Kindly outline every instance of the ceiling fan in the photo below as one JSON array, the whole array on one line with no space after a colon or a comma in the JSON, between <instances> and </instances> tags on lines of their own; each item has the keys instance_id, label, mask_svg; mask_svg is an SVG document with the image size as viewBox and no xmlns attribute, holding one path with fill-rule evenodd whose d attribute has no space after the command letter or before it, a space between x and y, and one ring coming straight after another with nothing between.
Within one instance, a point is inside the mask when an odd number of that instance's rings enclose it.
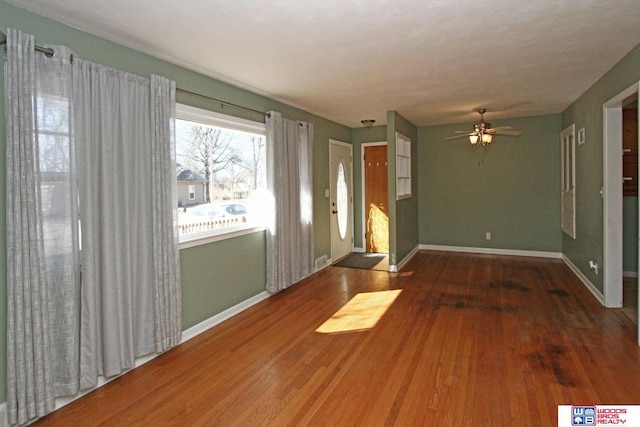
<instances>
[{"instance_id":1,"label":"ceiling fan","mask_svg":"<svg viewBox=\"0 0 640 427\"><path fill-rule=\"evenodd\" d=\"M481 143L483 147L487 147L491 144L493 136L496 135L519 136L523 132L515 130L509 126L504 126L492 128L490 123L484 121L484 117L483 116L487 109L482 108L477 111L481 116L480 122L474 124L474 129L472 132L466 131L455 131L455 133L459 133L462 135L457 135L446 138L448 140L464 137L468 137L473 147L479 143Z\"/></svg>"}]
</instances>

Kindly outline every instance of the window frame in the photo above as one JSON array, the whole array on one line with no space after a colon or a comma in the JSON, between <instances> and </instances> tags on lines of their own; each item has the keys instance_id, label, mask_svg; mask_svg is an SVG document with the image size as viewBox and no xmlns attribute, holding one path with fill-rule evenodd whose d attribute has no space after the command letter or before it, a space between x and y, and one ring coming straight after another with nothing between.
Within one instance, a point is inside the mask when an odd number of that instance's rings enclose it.
<instances>
[{"instance_id":1,"label":"window frame","mask_svg":"<svg viewBox=\"0 0 640 427\"><path fill-rule=\"evenodd\" d=\"M176 103L175 114L175 119L180 120L189 121L228 129L243 132L261 135L265 137L266 144L266 128L265 123L253 121L191 106L184 104ZM266 229L265 225L249 223L225 228L221 230L198 232L179 236L179 248L184 249L251 234L258 232L262 232ZM176 215L176 226L178 220Z\"/></svg>"},{"instance_id":2,"label":"window frame","mask_svg":"<svg viewBox=\"0 0 640 427\"><path fill-rule=\"evenodd\" d=\"M411 158L411 139L396 131L395 135L396 143L396 201L411 198L412 196Z\"/></svg>"}]
</instances>

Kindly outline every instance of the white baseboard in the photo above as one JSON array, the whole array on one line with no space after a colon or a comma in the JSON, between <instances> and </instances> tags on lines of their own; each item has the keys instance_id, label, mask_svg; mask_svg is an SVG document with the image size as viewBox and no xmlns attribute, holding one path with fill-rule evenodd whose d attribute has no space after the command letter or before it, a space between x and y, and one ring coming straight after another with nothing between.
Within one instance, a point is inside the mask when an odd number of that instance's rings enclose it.
<instances>
[{"instance_id":1,"label":"white baseboard","mask_svg":"<svg viewBox=\"0 0 640 427\"><path fill-rule=\"evenodd\" d=\"M266 291L264 291L252 297L186 330L182 332L181 344L195 337L209 329L223 322L273 295ZM98 377L98 383L96 387L86 390L80 392L74 396L57 398L55 406L55 411L99 388L122 375L126 374L126 372L122 374L108 379L102 376ZM7 405L5 401L0 404L0 427L9 426L7 414ZM136 359L134 369L156 358L159 354L153 354ZM35 418L32 422L36 422Z\"/></svg>"},{"instance_id":2,"label":"white baseboard","mask_svg":"<svg viewBox=\"0 0 640 427\"><path fill-rule=\"evenodd\" d=\"M266 291L260 293L218 314L211 317L200 323L189 328L182 333L181 344L195 337L209 329L223 322L271 296L272 294Z\"/></svg>"},{"instance_id":3,"label":"white baseboard","mask_svg":"<svg viewBox=\"0 0 640 427\"><path fill-rule=\"evenodd\" d=\"M504 255L518 256L535 257L549 258L562 259L562 253L555 252L535 251L515 250L490 248L468 247L452 246L436 245L422 244L418 247L425 250L446 251L454 252L477 253L481 254Z\"/></svg>"},{"instance_id":4,"label":"white baseboard","mask_svg":"<svg viewBox=\"0 0 640 427\"><path fill-rule=\"evenodd\" d=\"M420 245L418 245L406 256L405 256L401 262L396 265L389 265L389 271L392 272L396 272L402 269L407 262L420 250Z\"/></svg>"},{"instance_id":5,"label":"white baseboard","mask_svg":"<svg viewBox=\"0 0 640 427\"><path fill-rule=\"evenodd\" d=\"M573 263L570 259L563 255L562 255L561 259L572 271L585 286L600 303L604 306L606 306L604 296L593 284Z\"/></svg>"},{"instance_id":6,"label":"white baseboard","mask_svg":"<svg viewBox=\"0 0 640 427\"><path fill-rule=\"evenodd\" d=\"M430 245L420 245L420 249L460 252L501 255L523 256L530 257L538 257L560 259L565 263L598 301L605 307L604 296L582 272L562 253L537 251L506 250L502 249L482 248L448 246Z\"/></svg>"}]
</instances>

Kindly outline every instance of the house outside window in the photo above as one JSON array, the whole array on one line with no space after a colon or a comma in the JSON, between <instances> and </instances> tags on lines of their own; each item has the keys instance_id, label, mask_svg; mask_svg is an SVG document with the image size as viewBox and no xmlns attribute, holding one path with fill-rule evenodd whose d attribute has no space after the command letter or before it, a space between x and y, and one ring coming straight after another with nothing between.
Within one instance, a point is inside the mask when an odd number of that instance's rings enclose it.
<instances>
[{"instance_id":1,"label":"house outside window","mask_svg":"<svg viewBox=\"0 0 640 427\"><path fill-rule=\"evenodd\" d=\"M188 168L184 167L181 163L177 163L177 168L176 172L177 178L178 207L183 208L204 203L208 201L205 196L206 179L200 175Z\"/></svg>"},{"instance_id":2,"label":"house outside window","mask_svg":"<svg viewBox=\"0 0 640 427\"><path fill-rule=\"evenodd\" d=\"M264 123L249 121L184 105L176 104L176 134L178 205L178 224L181 247L188 247L260 230L264 228L266 208L266 143Z\"/></svg>"}]
</instances>

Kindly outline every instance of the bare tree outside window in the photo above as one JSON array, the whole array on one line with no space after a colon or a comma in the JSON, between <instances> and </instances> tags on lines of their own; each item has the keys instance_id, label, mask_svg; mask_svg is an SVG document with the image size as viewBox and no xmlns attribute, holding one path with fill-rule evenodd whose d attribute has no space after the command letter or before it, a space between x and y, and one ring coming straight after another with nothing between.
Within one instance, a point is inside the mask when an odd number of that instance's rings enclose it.
<instances>
[{"instance_id":1,"label":"bare tree outside window","mask_svg":"<svg viewBox=\"0 0 640 427\"><path fill-rule=\"evenodd\" d=\"M216 173L223 170L233 163L239 162L237 150L233 143L237 136L234 132L229 132L220 128L185 122L180 122L177 134L177 155L179 163L203 176L207 179L206 190L209 200L213 200L216 178Z\"/></svg>"},{"instance_id":2,"label":"bare tree outside window","mask_svg":"<svg viewBox=\"0 0 640 427\"><path fill-rule=\"evenodd\" d=\"M266 189L266 141L264 135L240 128L224 127L230 119L223 119L219 127L216 121L209 121L204 112L196 117L186 119L176 119L176 147L177 161L180 166L177 173L180 177L185 178L182 174L186 168L194 173L186 176L195 177L194 181L187 179L178 183L178 193L185 196L178 220L181 235L198 236L210 233L215 234L231 227L245 226L254 226L262 223L265 210L264 205L264 193ZM203 190L207 197L198 199L194 197L187 199L193 193L187 191L185 186L196 187L196 180L199 187L198 194ZM200 122L200 117L205 117L205 123Z\"/></svg>"},{"instance_id":3,"label":"bare tree outside window","mask_svg":"<svg viewBox=\"0 0 640 427\"><path fill-rule=\"evenodd\" d=\"M255 189L259 188L265 175L264 167L265 165L265 140L264 136L256 135L248 135L248 146L246 150L246 155L241 158L241 162L237 165L247 173L251 183L251 188Z\"/></svg>"}]
</instances>

